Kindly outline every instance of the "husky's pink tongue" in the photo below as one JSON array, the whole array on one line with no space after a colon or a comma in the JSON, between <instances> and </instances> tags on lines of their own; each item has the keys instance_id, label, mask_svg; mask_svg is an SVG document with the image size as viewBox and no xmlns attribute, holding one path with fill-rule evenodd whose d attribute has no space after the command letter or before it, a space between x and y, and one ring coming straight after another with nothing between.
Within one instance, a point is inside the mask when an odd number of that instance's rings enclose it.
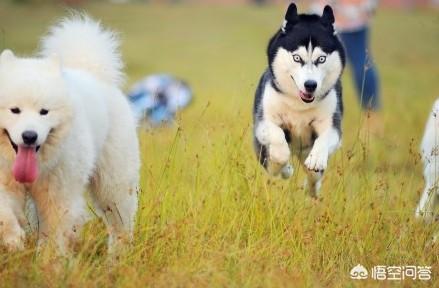
<instances>
[{"instance_id":1,"label":"husky's pink tongue","mask_svg":"<svg viewBox=\"0 0 439 288\"><path fill-rule=\"evenodd\" d=\"M15 161L13 167L13 174L16 180L21 183L33 183L37 179L39 171L38 167L37 158L36 148L34 147L18 146L18 150Z\"/></svg>"}]
</instances>

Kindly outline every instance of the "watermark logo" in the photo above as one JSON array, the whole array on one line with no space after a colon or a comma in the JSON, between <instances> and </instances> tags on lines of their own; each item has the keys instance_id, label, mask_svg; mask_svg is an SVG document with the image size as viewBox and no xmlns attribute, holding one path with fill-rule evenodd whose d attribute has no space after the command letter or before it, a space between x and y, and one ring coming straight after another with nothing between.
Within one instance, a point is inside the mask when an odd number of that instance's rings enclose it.
<instances>
[{"instance_id":1,"label":"watermark logo","mask_svg":"<svg viewBox=\"0 0 439 288\"><path fill-rule=\"evenodd\" d=\"M366 268L360 264L359 264L352 269L351 268L350 275L351 279L360 280L367 279L368 277L368 272Z\"/></svg>"},{"instance_id":2,"label":"watermark logo","mask_svg":"<svg viewBox=\"0 0 439 288\"><path fill-rule=\"evenodd\" d=\"M400 281L408 279L415 280L425 281L429 281L432 279L432 275L431 266L418 266L414 265L400 266L389 266L379 265L375 266L371 269L369 274L368 269L363 266L359 264L350 270L350 275L351 279L358 280L364 280L369 278L374 280L383 281Z\"/></svg>"}]
</instances>

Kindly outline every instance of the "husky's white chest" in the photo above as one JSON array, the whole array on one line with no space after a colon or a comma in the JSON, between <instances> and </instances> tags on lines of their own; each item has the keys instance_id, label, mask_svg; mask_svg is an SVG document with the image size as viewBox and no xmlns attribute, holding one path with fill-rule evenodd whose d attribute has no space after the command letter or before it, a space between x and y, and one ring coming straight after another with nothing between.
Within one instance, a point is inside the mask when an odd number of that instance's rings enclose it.
<instances>
[{"instance_id":1,"label":"husky's white chest","mask_svg":"<svg viewBox=\"0 0 439 288\"><path fill-rule=\"evenodd\" d=\"M310 107L310 105L301 102L288 96L279 93L272 89L267 87L263 100L264 119L272 122L288 132L291 139L291 146L302 149L310 148L317 136L317 133L314 128L315 124L319 122L327 121L332 118L336 108L336 97L335 93L329 93L326 98Z\"/></svg>"}]
</instances>

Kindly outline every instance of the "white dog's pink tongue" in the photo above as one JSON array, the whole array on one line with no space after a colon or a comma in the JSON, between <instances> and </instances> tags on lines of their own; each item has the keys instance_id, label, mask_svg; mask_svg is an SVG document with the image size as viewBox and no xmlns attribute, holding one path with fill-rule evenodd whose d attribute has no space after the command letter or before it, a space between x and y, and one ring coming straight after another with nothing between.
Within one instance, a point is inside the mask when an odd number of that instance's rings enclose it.
<instances>
[{"instance_id":1,"label":"white dog's pink tongue","mask_svg":"<svg viewBox=\"0 0 439 288\"><path fill-rule=\"evenodd\" d=\"M37 159L37 155L35 147L18 146L18 150L15 161L13 167L13 174L16 180L21 183L33 183L37 179L39 171L38 166Z\"/></svg>"}]
</instances>

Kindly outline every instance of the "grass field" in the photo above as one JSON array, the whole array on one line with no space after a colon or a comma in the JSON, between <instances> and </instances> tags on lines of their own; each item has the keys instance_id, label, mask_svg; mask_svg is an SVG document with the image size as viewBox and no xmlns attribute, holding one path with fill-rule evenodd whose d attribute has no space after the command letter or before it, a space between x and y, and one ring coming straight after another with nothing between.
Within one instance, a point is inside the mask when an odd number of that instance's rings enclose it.
<instances>
[{"instance_id":1,"label":"grass field","mask_svg":"<svg viewBox=\"0 0 439 288\"><path fill-rule=\"evenodd\" d=\"M61 265L46 257L35 257L35 244L30 240L24 252L10 253L0 250L0 287L96 287L107 286L130 287L183 287L187 286L234 287L350 287L400 284L404 286L439 287L439 244L429 243L439 224L426 225L414 220L414 210L423 187L422 170L418 149L427 115L435 97L439 96L438 74L439 16L437 11L379 11L373 30L373 52L381 74L383 98L384 137L356 137L362 120L348 71L345 75L345 113L343 146L331 159L320 201L311 200L303 190L303 172L298 169L290 181L269 178L257 163L252 148L251 111L255 86L266 64L265 47L269 37L280 24L283 12L281 7L148 6L137 4L118 6L95 4L83 7L89 13L122 33L124 57L126 61L129 85L148 73L169 72L187 79L195 91L195 102L180 115L174 127L140 132L143 159L141 200L133 246L116 262L107 261L105 255L105 233L103 224L96 220L86 226L79 254ZM0 48L11 48L19 54L26 54L36 50L38 39L57 18L66 14L62 7L42 6L12 6L0 3ZM349 270L359 263L369 268L378 265L432 265L433 281L376 282L372 280L354 281L349 278Z\"/></svg>"}]
</instances>

